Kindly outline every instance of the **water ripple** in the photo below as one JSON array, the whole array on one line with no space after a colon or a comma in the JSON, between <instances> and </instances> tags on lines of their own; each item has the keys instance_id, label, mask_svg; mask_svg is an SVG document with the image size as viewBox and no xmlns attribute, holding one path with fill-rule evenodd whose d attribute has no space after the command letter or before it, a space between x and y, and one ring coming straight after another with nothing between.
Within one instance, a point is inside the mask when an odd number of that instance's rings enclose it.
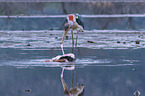
<instances>
[{"instance_id":1,"label":"water ripple","mask_svg":"<svg viewBox=\"0 0 145 96\"><path fill-rule=\"evenodd\" d=\"M145 31L125 30L85 30L85 32L81 33L80 31L78 41L78 47L84 47L94 49L119 49L138 48L145 48L145 35L144 37ZM0 31L0 48L16 48L35 49L42 49L49 48L60 47L61 37L62 39L63 30L51 30L53 31L47 30L34 30L30 31ZM68 32L68 39L64 41L64 47L72 47L71 44L72 41L70 32ZM74 37L76 37L76 32L74 32ZM139 44L136 44L136 41L139 41ZM90 41L94 43L87 42ZM29 45L29 46L26 45L30 44Z\"/></svg>"}]
</instances>

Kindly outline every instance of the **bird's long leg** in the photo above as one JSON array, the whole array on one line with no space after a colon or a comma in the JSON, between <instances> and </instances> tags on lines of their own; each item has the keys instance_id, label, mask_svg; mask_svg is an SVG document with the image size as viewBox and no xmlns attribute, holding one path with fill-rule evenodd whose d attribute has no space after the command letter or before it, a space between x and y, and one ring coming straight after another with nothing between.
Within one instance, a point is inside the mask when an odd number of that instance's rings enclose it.
<instances>
[{"instance_id":1,"label":"bird's long leg","mask_svg":"<svg viewBox=\"0 0 145 96\"><path fill-rule=\"evenodd\" d=\"M63 44L64 38L65 38L68 31L64 31L63 34L62 40L61 44Z\"/></svg>"},{"instance_id":2,"label":"bird's long leg","mask_svg":"<svg viewBox=\"0 0 145 96\"><path fill-rule=\"evenodd\" d=\"M77 40L79 31L77 31L76 38L75 48L76 46L77 48Z\"/></svg>"},{"instance_id":3,"label":"bird's long leg","mask_svg":"<svg viewBox=\"0 0 145 96\"><path fill-rule=\"evenodd\" d=\"M68 88L63 78L63 75L64 69L62 69L61 78L61 80L63 87L64 90L68 90Z\"/></svg>"},{"instance_id":4,"label":"bird's long leg","mask_svg":"<svg viewBox=\"0 0 145 96\"><path fill-rule=\"evenodd\" d=\"M72 77L72 81L71 88L73 88L73 84L74 78L74 71L73 69Z\"/></svg>"},{"instance_id":5,"label":"bird's long leg","mask_svg":"<svg viewBox=\"0 0 145 96\"><path fill-rule=\"evenodd\" d=\"M64 68L62 68L61 77L62 78L63 78Z\"/></svg>"},{"instance_id":6,"label":"bird's long leg","mask_svg":"<svg viewBox=\"0 0 145 96\"><path fill-rule=\"evenodd\" d=\"M78 87L78 83L77 74L76 69L75 67L75 71L76 81Z\"/></svg>"},{"instance_id":7,"label":"bird's long leg","mask_svg":"<svg viewBox=\"0 0 145 96\"><path fill-rule=\"evenodd\" d=\"M74 44L73 33L73 29L71 30L72 38L72 45L74 48Z\"/></svg>"}]
</instances>

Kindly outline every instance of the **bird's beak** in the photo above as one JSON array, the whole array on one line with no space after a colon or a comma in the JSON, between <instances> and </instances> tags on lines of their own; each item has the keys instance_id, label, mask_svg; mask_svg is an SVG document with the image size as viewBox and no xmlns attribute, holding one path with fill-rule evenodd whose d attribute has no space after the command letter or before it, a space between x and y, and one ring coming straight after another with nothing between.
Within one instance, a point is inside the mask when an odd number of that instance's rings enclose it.
<instances>
[{"instance_id":1,"label":"bird's beak","mask_svg":"<svg viewBox=\"0 0 145 96\"><path fill-rule=\"evenodd\" d=\"M63 43L64 39L65 38L68 31L66 29L63 33L63 35L61 45Z\"/></svg>"}]
</instances>

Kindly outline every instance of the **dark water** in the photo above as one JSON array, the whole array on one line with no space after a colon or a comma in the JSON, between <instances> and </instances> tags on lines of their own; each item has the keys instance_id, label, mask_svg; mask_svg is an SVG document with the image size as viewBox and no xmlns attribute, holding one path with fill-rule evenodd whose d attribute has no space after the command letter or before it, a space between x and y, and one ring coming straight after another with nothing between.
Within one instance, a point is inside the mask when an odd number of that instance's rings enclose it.
<instances>
[{"instance_id":1,"label":"dark water","mask_svg":"<svg viewBox=\"0 0 145 96\"><path fill-rule=\"evenodd\" d=\"M135 91L140 91L141 96L144 96L145 92L144 93L145 88L144 83L145 79L144 74L145 76L145 64L144 66L145 58L145 48L132 49L134 48L126 49L93 49L81 47L75 48L76 56L76 68L78 83L83 84L85 87L84 96L133 96ZM63 64L57 63L52 63L44 62L44 60L53 58L54 56L62 54L59 47L58 47L51 49L52 48L38 50L34 49L12 48L0 48L0 86L0 92L1 96L63 96L64 91L62 86L60 77L61 71L61 65ZM64 79L67 84L69 88L71 87L72 71L68 70L64 70ZM66 53L72 52L72 48L66 47L64 49Z\"/></svg>"}]
</instances>

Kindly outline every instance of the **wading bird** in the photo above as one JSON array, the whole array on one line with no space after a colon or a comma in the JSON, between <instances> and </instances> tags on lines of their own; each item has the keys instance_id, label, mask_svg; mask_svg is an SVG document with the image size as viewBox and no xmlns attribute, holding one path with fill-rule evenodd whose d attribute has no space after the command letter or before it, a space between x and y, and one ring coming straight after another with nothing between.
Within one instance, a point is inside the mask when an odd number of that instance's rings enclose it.
<instances>
[{"instance_id":1,"label":"wading bird","mask_svg":"<svg viewBox=\"0 0 145 96\"><path fill-rule=\"evenodd\" d=\"M61 46L63 46L62 43L63 45L64 37L65 39L67 32L68 34L69 29L71 29L72 39L72 43L74 46L73 32L73 30L76 30L77 32L76 37L76 41L75 46L77 46L77 44L78 32L83 32L84 24L83 20L80 15L76 14L69 14L66 18L66 22L68 23L65 23L64 27L63 38L62 36Z\"/></svg>"},{"instance_id":2,"label":"wading bird","mask_svg":"<svg viewBox=\"0 0 145 96\"><path fill-rule=\"evenodd\" d=\"M73 53L69 53L67 54L59 55L55 57L50 60L45 60L45 62L73 62L75 59L75 55Z\"/></svg>"}]
</instances>

